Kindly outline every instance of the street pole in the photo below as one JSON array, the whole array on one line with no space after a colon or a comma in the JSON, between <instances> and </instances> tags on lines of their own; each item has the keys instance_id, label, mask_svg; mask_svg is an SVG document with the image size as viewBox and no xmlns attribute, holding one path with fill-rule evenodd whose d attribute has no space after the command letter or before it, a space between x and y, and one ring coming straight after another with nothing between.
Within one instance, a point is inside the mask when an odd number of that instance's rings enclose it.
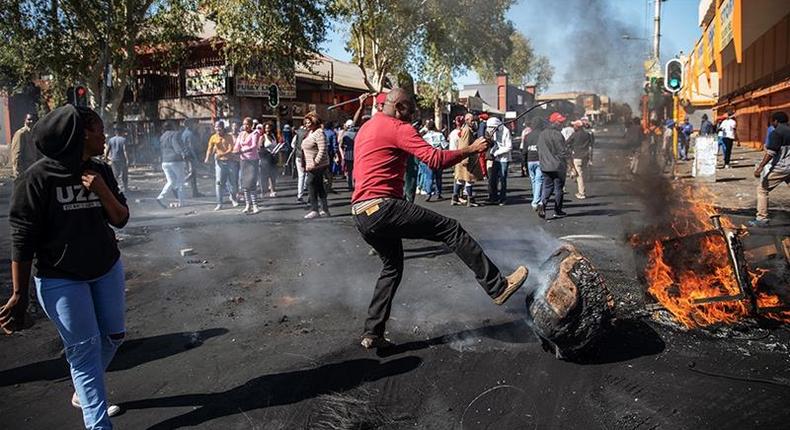
<instances>
[{"instance_id":1,"label":"street pole","mask_svg":"<svg viewBox=\"0 0 790 430\"><path fill-rule=\"evenodd\" d=\"M679 98L675 92L673 95L673 120L675 123L675 130L673 130L673 150L675 159L677 160L679 151L678 142L678 129L677 125L679 124L679 117L678 113L679 109Z\"/></svg>"},{"instance_id":2,"label":"street pole","mask_svg":"<svg viewBox=\"0 0 790 430\"><path fill-rule=\"evenodd\" d=\"M103 70L101 84L99 115L104 123L106 119L106 112L107 90L109 82L109 44L112 8L112 1L108 1L105 22L104 48L102 56Z\"/></svg>"},{"instance_id":3,"label":"street pole","mask_svg":"<svg viewBox=\"0 0 790 430\"><path fill-rule=\"evenodd\" d=\"M660 58L660 31L661 9L661 2L664 0L654 0L655 5L654 10L654 20L653 43L653 59L654 57L658 62Z\"/></svg>"}]
</instances>

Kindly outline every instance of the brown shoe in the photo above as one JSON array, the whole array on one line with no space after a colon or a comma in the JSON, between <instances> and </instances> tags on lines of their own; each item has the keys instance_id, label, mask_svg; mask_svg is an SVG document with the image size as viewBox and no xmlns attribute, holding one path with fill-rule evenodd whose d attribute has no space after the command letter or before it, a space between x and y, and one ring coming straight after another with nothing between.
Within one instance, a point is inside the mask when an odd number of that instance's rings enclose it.
<instances>
[{"instance_id":1,"label":"brown shoe","mask_svg":"<svg viewBox=\"0 0 790 430\"><path fill-rule=\"evenodd\" d=\"M512 274L507 277L508 286L506 288L499 296L494 299L494 303L498 305L504 304L524 283L529 273L528 269L524 266L519 266Z\"/></svg>"}]
</instances>

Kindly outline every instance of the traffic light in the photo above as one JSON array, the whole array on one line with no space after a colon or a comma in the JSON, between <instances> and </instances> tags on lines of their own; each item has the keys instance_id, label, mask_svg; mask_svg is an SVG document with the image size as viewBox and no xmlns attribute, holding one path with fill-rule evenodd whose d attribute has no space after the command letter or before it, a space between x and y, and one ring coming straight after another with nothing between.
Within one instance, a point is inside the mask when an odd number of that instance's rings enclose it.
<instances>
[{"instance_id":1,"label":"traffic light","mask_svg":"<svg viewBox=\"0 0 790 430\"><path fill-rule=\"evenodd\" d=\"M88 105L87 98L87 89L83 86L77 86L75 89L75 106L81 106L85 107Z\"/></svg>"},{"instance_id":2,"label":"traffic light","mask_svg":"<svg viewBox=\"0 0 790 430\"><path fill-rule=\"evenodd\" d=\"M87 89L83 86L78 86L76 87L68 87L66 91L66 99L67 103L77 106L88 106L88 94Z\"/></svg>"},{"instance_id":3,"label":"traffic light","mask_svg":"<svg viewBox=\"0 0 790 430\"><path fill-rule=\"evenodd\" d=\"M279 87L275 84L273 84L268 87L268 103L270 107L275 108L279 105Z\"/></svg>"},{"instance_id":4,"label":"traffic light","mask_svg":"<svg viewBox=\"0 0 790 430\"><path fill-rule=\"evenodd\" d=\"M678 59L671 59L666 63L665 70L665 88L674 94L680 91L683 85L683 63Z\"/></svg>"}]
</instances>

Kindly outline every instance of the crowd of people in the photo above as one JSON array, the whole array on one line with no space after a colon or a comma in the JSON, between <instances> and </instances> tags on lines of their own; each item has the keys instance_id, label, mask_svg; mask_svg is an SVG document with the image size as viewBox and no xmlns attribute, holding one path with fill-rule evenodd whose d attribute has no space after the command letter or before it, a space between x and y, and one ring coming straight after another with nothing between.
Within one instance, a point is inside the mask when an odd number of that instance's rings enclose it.
<instances>
[{"instance_id":1,"label":"crowd of people","mask_svg":"<svg viewBox=\"0 0 790 430\"><path fill-rule=\"evenodd\" d=\"M297 177L297 200L303 202L303 188L307 188L308 219L329 215L327 195L335 176L345 174L351 197L351 210L357 230L381 259L383 268L375 286L361 341L363 348L384 348L390 344L383 334L404 269L403 238L443 242L473 271L480 286L496 305L503 305L524 283L530 271L521 265L506 277L458 222L414 202L419 195L429 202L442 198L444 172L453 167L452 205L478 206L474 185L487 179L487 204L508 205L508 174L513 157L511 131L500 118L469 113L454 119L455 128L445 136L432 121L413 123L417 108L411 96L399 88L374 103L375 116L361 116L362 108L338 130L314 112L308 113L299 129L284 128L277 133L272 124L260 124L247 117L239 125L216 122L204 157L198 158L194 121L187 121L181 130L169 121L160 137L161 166L167 181L156 200L165 208L183 205L183 185L190 184L193 196L199 197L197 171L199 162L214 161L217 210L222 209L226 195L234 208L243 200L246 214L259 213L258 195L277 199L277 176L290 172ZM130 216L124 192L128 187L128 156L121 128L107 142L101 117L88 108L66 105L55 109L37 122L34 115L27 115L24 127L14 134L12 168L15 179L10 208L12 295L0 309L0 327L7 332L24 328L32 268L35 260L35 286L39 302L61 335L75 390L70 403L82 411L86 428L112 428L109 418L120 411L108 401L103 375L125 336L124 269L113 228L123 228ZM554 217L564 217L563 204L566 176L576 180L578 200L586 198L589 168L592 164L595 138L585 117L570 121L558 111L545 118L535 117L521 136L522 170L532 187L531 205L543 219L552 198ZM785 112L771 114L771 127L763 158L753 173L759 180L757 225L767 224L768 192L783 183L790 183L790 129ZM663 129L654 122L646 131L636 118L625 137L652 155L668 155L667 131L683 133L681 158L688 157L693 127L667 123ZM729 164L735 126L732 114L716 128L702 121L700 133L721 132L725 166Z\"/></svg>"}]
</instances>

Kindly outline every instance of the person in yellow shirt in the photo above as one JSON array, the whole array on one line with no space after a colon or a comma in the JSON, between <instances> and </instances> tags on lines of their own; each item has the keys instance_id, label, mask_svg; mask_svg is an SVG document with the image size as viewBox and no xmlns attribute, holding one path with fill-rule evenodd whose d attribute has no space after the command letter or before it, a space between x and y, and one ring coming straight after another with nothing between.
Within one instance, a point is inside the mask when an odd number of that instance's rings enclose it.
<instances>
[{"instance_id":1,"label":"person in yellow shirt","mask_svg":"<svg viewBox=\"0 0 790 430\"><path fill-rule=\"evenodd\" d=\"M223 201L223 189L228 191L230 201L233 207L237 207L239 204L236 198L238 191L239 162L233 151L234 142L232 136L226 132L225 126L223 121L217 121L215 124L215 133L209 138L207 150L204 162L208 163L212 154L214 155L215 163L215 188L217 205L214 210L217 211L222 209Z\"/></svg>"}]
</instances>

